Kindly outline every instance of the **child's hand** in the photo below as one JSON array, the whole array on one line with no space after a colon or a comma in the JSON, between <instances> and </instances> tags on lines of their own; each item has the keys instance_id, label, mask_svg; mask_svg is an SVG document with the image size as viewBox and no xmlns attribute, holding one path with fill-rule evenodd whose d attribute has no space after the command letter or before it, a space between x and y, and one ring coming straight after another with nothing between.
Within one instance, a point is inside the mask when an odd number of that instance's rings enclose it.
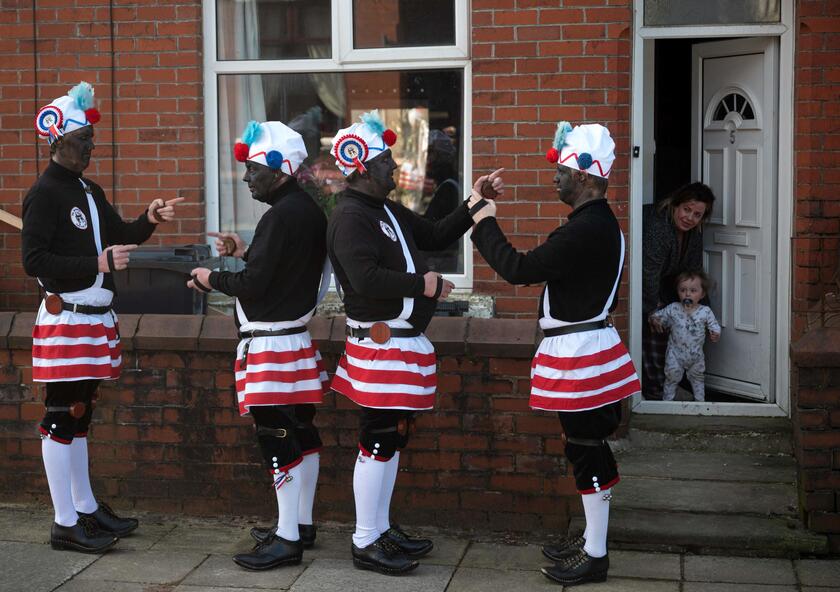
<instances>
[{"instance_id":1,"label":"child's hand","mask_svg":"<svg viewBox=\"0 0 840 592\"><path fill-rule=\"evenodd\" d=\"M712 332L710 332L710 338L711 342L715 343L719 341L720 337L720 333Z\"/></svg>"},{"instance_id":2,"label":"child's hand","mask_svg":"<svg viewBox=\"0 0 840 592\"><path fill-rule=\"evenodd\" d=\"M649 324L652 330L656 333L664 333L664 326L660 320L651 315L648 319Z\"/></svg>"}]
</instances>

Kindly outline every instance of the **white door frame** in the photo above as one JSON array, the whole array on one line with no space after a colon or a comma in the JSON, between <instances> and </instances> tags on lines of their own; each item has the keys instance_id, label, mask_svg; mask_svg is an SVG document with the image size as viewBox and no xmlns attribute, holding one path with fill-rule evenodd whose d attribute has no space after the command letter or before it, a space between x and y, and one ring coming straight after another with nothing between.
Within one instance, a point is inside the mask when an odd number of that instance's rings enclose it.
<instances>
[{"instance_id":1,"label":"white door frame","mask_svg":"<svg viewBox=\"0 0 840 592\"><path fill-rule=\"evenodd\" d=\"M778 147L776 275L777 281L775 356L775 403L712 403L646 401L638 394L632 398L632 410L639 413L744 416L790 416L790 362L789 355L791 300L791 241L793 218L793 147L794 49L795 37L793 0L781 0L781 23L765 25L727 25L656 27L645 27L643 19L644 0L634 0L634 19L631 116L631 145L640 147L639 157L630 158L630 308L629 313L630 351L636 367L641 369L642 300L642 207L646 196L652 196L653 116L653 52L655 39L745 37L779 37Z\"/></svg>"}]
</instances>

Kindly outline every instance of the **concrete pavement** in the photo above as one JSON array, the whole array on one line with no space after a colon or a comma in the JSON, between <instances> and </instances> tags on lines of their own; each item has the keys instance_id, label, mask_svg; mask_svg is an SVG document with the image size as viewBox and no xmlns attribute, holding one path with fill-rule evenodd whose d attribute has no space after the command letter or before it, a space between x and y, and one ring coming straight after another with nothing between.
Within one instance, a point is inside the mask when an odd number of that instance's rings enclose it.
<instances>
[{"instance_id":1,"label":"concrete pavement","mask_svg":"<svg viewBox=\"0 0 840 592\"><path fill-rule=\"evenodd\" d=\"M316 547L305 553L302 565L263 572L245 572L231 561L232 554L249 550L252 544L247 532L254 523L244 519L198 519L141 514L141 527L135 534L120 541L115 549L101 556L52 551L47 540L53 512L44 508L0 504L0 592L267 592L278 591L303 592L519 592L562 591L562 587L549 582L538 571L546 563L537 545L496 543L491 537L459 536L424 530L437 546L414 573L396 579L354 569L350 557L350 528L346 525L320 525ZM819 592L840 591L840 560L797 560L710 556L612 550L609 581L573 589L589 592Z\"/></svg>"}]
</instances>

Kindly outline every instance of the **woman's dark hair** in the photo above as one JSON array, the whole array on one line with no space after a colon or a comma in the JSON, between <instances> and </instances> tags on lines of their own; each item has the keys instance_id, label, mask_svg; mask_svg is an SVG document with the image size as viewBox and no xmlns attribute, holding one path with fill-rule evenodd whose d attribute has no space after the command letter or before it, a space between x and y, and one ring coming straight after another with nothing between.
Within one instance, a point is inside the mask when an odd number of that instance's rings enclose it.
<instances>
[{"instance_id":1,"label":"woman's dark hair","mask_svg":"<svg viewBox=\"0 0 840 592\"><path fill-rule=\"evenodd\" d=\"M711 189L706 185L700 182L694 182L682 186L674 191L659 203L657 207L660 212L668 211L671 219L673 219L673 215L676 208L682 204L691 201L697 201L705 204L706 208L701 221L701 225L705 223L710 217L712 213L715 200L715 197Z\"/></svg>"}]
</instances>

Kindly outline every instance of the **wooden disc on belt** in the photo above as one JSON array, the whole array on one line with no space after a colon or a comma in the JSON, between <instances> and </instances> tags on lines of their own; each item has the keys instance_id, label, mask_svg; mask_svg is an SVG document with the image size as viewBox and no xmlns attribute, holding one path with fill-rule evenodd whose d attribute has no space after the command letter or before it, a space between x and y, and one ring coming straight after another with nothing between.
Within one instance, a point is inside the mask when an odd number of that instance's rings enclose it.
<instances>
[{"instance_id":1,"label":"wooden disc on belt","mask_svg":"<svg viewBox=\"0 0 840 592\"><path fill-rule=\"evenodd\" d=\"M370 328L370 338L376 343L383 344L390 340L391 336L391 331L389 326L385 323L380 321L381 322L375 322Z\"/></svg>"},{"instance_id":2,"label":"wooden disc on belt","mask_svg":"<svg viewBox=\"0 0 840 592\"><path fill-rule=\"evenodd\" d=\"M153 207L150 209L150 213L153 218L157 223L161 223L165 222L165 220L158 212L159 209L165 206L161 206L157 205L159 206Z\"/></svg>"},{"instance_id":3,"label":"wooden disc on belt","mask_svg":"<svg viewBox=\"0 0 840 592\"><path fill-rule=\"evenodd\" d=\"M222 242L227 252L227 256L232 256L236 250L236 243L233 238L227 237L222 238Z\"/></svg>"},{"instance_id":4,"label":"wooden disc on belt","mask_svg":"<svg viewBox=\"0 0 840 592\"><path fill-rule=\"evenodd\" d=\"M56 315L60 315L63 309L63 301L61 297L57 294L49 294L45 299L45 307L47 311L51 314Z\"/></svg>"},{"instance_id":5,"label":"wooden disc on belt","mask_svg":"<svg viewBox=\"0 0 840 592\"><path fill-rule=\"evenodd\" d=\"M493 187L492 181L486 180L482 184L480 188L480 194L486 199L495 199L499 194Z\"/></svg>"},{"instance_id":6,"label":"wooden disc on belt","mask_svg":"<svg viewBox=\"0 0 840 592\"><path fill-rule=\"evenodd\" d=\"M69 407L69 412L72 417L76 419L79 419L84 416L86 409L86 405L82 402L74 402Z\"/></svg>"}]
</instances>

